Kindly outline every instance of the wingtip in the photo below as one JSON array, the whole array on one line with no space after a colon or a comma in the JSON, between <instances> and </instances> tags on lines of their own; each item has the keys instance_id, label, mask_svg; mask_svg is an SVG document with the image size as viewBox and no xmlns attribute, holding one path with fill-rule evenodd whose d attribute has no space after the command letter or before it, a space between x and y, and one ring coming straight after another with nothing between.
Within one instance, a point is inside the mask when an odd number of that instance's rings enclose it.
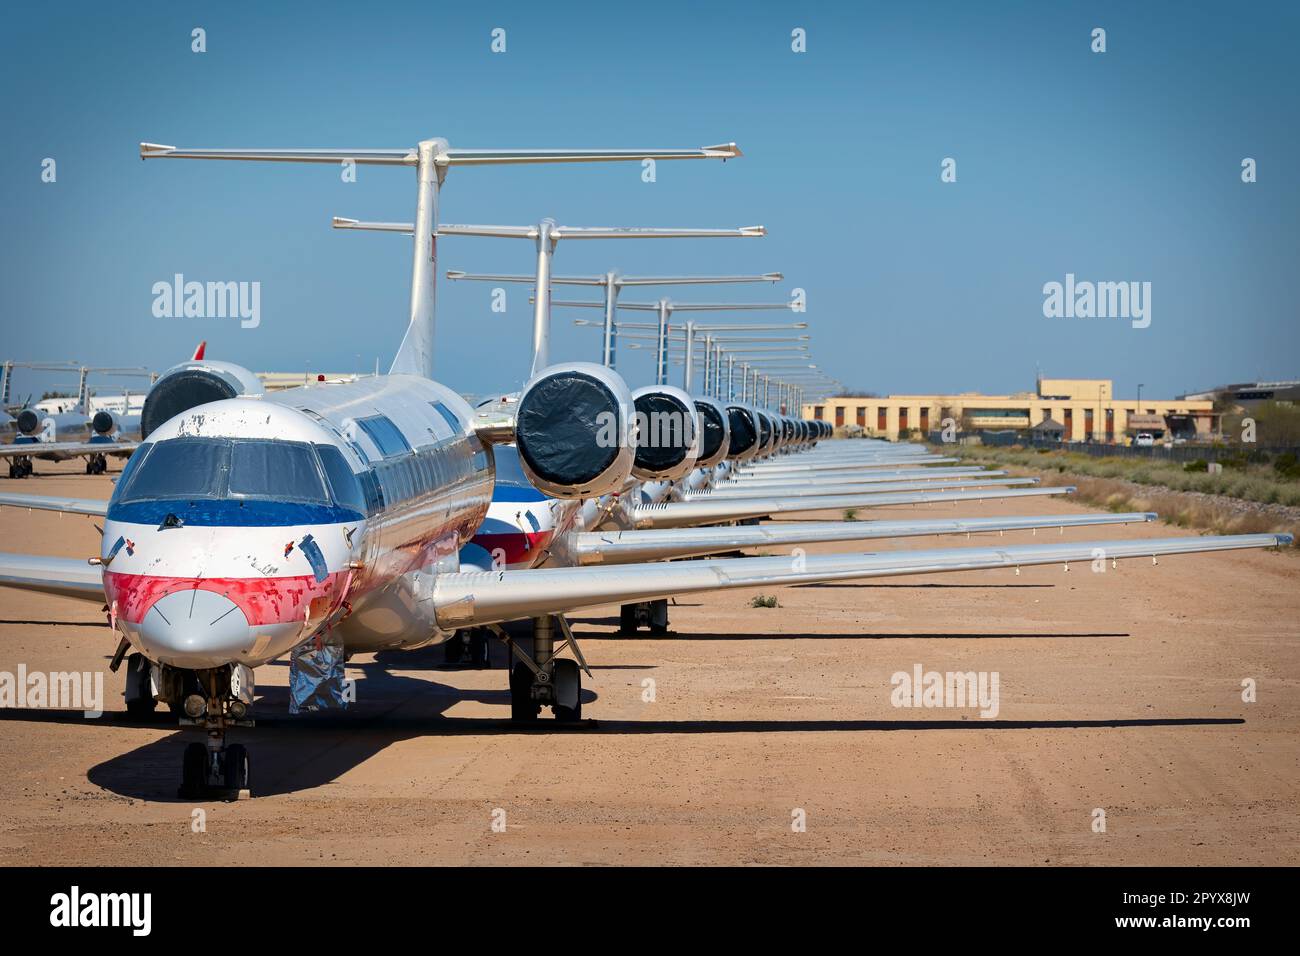
<instances>
[{"instance_id":1,"label":"wingtip","mask_svg":"<svg viewBox=\"0 0 1300 956\"><path fill-rule=\"evenodd\" d=\"M1144 520L1148 522L1152 522L1157 521L1159 517L1158 513L1152 512L1143 513Z\"/></svg>"},{"instance_id":2,"label":"wingtip","mask_svg":"<svg viewBox=\"0 0 1300 956\"><path fill-rule=\"evenodd\" d=\"M725 154L725 158L735 158L745 155L734 141L728 143L702 147L707 152L714 153Z\"/></svg>"},{"instance_id":3,"label":"wingtip","mask_svg":"<svg viewBox=\"0 0 1300 956\"><path fill-rule=\"evenodd\" d=\"M334 216L332 219L332 228L344 228L357 224L360 220L338 216Z\"/></svg>"},{"instance_id":4,"label":"wingtip","mask_svg":"<svg viewBox=\"0 0 1300 956\"><path fill-rule=\"evenodd\" d=\"M1294 542L1294 535L1287 533L1280 533L1275 536L1279 547L1292 545Z\"/></svg>"},{"instance_id":5,"label":"wingtip","mask_svg":"<svg viewBox=\"0 0 1300 956\"><path fill-rule=\"evenodd\" d=\"M174 146L169 145L141 142L139 145L141 159L149 158L156 155L161 155L174 150Z\"/></svg>"}]
</instances>

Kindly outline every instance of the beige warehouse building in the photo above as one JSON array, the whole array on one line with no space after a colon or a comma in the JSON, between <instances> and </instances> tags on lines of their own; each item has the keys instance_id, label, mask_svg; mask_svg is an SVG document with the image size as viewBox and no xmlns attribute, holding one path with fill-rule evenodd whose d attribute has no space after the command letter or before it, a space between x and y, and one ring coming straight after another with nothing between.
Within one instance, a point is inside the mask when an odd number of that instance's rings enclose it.
<instances>
[{"instance_id":1,"label":"beige warehouse building","mask_svg":"<svg viewBox=\"0 0 1300 956\"><path fill-rule=\"evenodd\" d=\"M1135 398L1115 399L1111 379L1057 379L1039 378L1037 391L997 396L972 393L953 395L892 395L880 397L839 396L802 406L804 417L827 421L838 427L858 425L870 436L898 440L900 433L941 431L945 419L952 419L959 430L967 432L1016 430L1026 432L1046 422L1060 424L1066 441L1124 443L1138 432L1152 432L1157 440L1167 437L1208 438L1216 431L1216 417L1210 400L1156 399L1143 396L1140 405Z\"/></svg>"}]
</instances>

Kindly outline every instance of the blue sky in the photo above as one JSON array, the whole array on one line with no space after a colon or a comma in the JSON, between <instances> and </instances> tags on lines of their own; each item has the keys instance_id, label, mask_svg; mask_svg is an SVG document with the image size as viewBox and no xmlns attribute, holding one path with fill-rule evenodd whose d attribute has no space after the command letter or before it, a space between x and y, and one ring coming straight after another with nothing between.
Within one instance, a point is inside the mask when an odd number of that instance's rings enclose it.
<instances>
[{"instance_id":1,"label":"blue sky","mask_svg":"<svg viewBox=\"0 0 1300 956\"><path fill-rule=\"evenodd\" d=\"M442 195L443 222L528 223L547 215L570 225L725 226L765 223L768 239L562 244L554 268L560 273L786 272L783 285L668 291L680 300L763 299L805 288L817 362L848 385L883 392L1030 389L1037 366L1048 376L1114 377L1119 394L1169 394L1234 380L1300 376L1296 295L1300 73L1300 7L1290 3L947 3L750 3L342 4L178 3L10 5L0 40L0 90L7 130L0 180L6 214L2 358L170 366L206 337L210 354L261 370L362 369L391 360L407 318L409 239L331 231L329 217L410 219L414 184L410 171L361 167L357 183L344 183L334 166L139 161L139 140L186 146L404 147L434 135L460 146L693 146L736 140L746 155L735 162L662 163L650 185L635 164L452 170ZM529 310L524 287L512 287L504 316L489 311L489 285L439 282L437 377L466 392L517 386L527 370ZM262 326L244 331L234 320L153 317L151 285L180 272L189 279L261 282ZM1086 280L1152 282L1152 325L1143 330L1117 319L1045 319L1042 286L1069 273ZM443 240L439 270L531 271L530 244L482 239ZM552 358L597 358L597 337L557 309ZM635 386L649 380L651 361L625 353L620 367ZM1258 183L1241 183L1241 158L1258 161ZM1090 52L1092 28L1107 29L1107 53ZM492 28L506 29L507 53L489 51ZM807 29L807 53L790 51L792 28ZM939 182L944 157L957 160L957 183ZM207 30L207 53L191 53L192 28ZM43 158L57 160L57 183L40 182ZM18 393L45 386L31 374L15 381Z\"/></svg>"}]
</instances>

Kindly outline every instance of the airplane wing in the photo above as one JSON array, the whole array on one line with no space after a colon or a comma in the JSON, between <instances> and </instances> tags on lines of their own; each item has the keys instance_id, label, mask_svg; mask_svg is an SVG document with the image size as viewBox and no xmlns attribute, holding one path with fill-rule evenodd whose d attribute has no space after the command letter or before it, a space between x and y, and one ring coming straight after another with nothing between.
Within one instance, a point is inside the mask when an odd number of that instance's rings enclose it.
<instances>
[{"instance_id":1,"label":"airplane wing","mask_svg":"<svg viewBox=\"0 0 1300 956\"><path fill-rule=\"evenodd\" d=\"M1010 488L1002 487L972 490L943 490L888 493L859 493L829 496L777 496L758 498L738 498L724 497L646 504L628 508L631 524L637 529L662 529L714 523L781 514L826 510L842 510L895 505L937 502L969 502L991 499L1070 494L1076 489L1072 486Z\"/></svg>"},{"instance_id":2,"label":"airplane wing","mask_svg":"<svg viewBox=\"0 0 1300 956\"><path fill-rule=\"evenodd\" d=\"M693 501L720 499L739 499L770 496L776 494L792 497L822 497L852 494L870 494L938 489L965 489L969 488L1036 485L1040 479L1031 477L949 479L890 481L872 483L824 484L813 482L796 483L782 491L761 487L749 491L744 485L710 488L684 492L680 500Z\"/></svg>"},{"instance_id":3,"label":"airplane wing","mask_svg":"<svg viewBox=\"0 0 1300 956\"><path fill-rule=\"evenodd\" d=\"M930 535L967 534L997 531L1076 527L1149 522L1157 519L1155 512L982 518L806 522L750 526L686 528L672 530L581 532L572 535L572 555L578 565L646 562L758 547L785 547L816 543Z\"/></svg>"},{"instance_id":4,"label":"airplane wing","mask_svg":"<svg viewBox=\"0 0 1300 956\"><path fill-rule=\"evenodd\" d=\"M31 509L103 517L106 513L108 505L107 500L51 496L42 496L8 493L0 493L0 506L21 507Z\"/></svg>"},{"instance_id":5,"label":"airplane wing","mask_svg":"<svg viewBox=\"0 0 1300 956\"><path fill-rule=\"evenodd\" d=\"M1163 555L1291 545L1291 534L1252 534L1246 535L1171 538L1148 540L1107 540L1070 544L1049 544L853 554L735 558L602 567L461 572L436 576L431 595L439 627L449 630L559 613L608 604L622 604L723 589L770 587L917 574L1009 568L1025 566L1131 558L1154 558Z\"/></svg>"},{"instance_id":6,"label":"airplane wing","mask_svg":"<svg viewBox=\"0 0 1300 956\"><path fill-rule=\"evenodd\" d=\"M100 569L91 566L83 559L48 557L24 554L0 553L0 586L52 594L96 602L102 604L105 598Z\"/></svg>"},{"instance_id":7,"label":"airplane wing","mask_svg":"<svg viewBox=\"0 0 1300 956\"><path fill-rule=\"evenodd\" d=\"M36 442L0 445L0 459L19 456L30 457L41 457L54 456L69 457L92 454L128 454L140 446L140 441L106 441L104 442Z\"/></svg>"}]
</instances>

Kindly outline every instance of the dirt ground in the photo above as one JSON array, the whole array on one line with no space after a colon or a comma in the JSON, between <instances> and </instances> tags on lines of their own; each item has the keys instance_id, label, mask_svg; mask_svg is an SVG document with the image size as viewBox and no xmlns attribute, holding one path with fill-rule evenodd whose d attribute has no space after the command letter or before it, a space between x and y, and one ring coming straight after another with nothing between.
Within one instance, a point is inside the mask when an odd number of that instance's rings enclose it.
<instances>
[{"instance_id":1,"label":"dirt ground","mask_svg":"<svg viewBox=\"0 0 1300 956\"><path fill-rule=\"evenodd\" d=\"M347 715L291 719L286 712L287 665L259 668L258 728L234 735L250 745L254 800L198 805L175 798L183 746L191 737L160 712L154 724L130 725L121 712L121 675L106 675L104 719L57 711L0 710L0 864L1169 864L1295 864L1300 862L1300 556L1292 549L1131 560L1098 575L1086 564L883 580L779 590L779 608L750 608L751 589L686 600L671 609L672 635L618 638L616 608L595 609L572 619L596 678L585 691L585 725L524 731L509 724L505 671L448 668L439 649L355 658L358 704ZM0 588L0 671L103 670L116 645L98 605ZM974 709L900 709L891 705L891 674L926 671L997 671L1001 698L997 719L981 719ZM93 519L0 508L0 549L81 557L98 552ZM78 465L39 463L36 479L0 482L3 491L107 497L110 476L84 477ZM1082 508L1056 499L880 509L864 517L1077 513ZM1158 525L1065 530L1067 540L1189 534ZM929 538L829 546L811 551L963 546L965 538ZM1256 681L1258 702L1241 700L1246 679ZM1014 532L1003 542L1032 542L1031 532Z\"/></svg>"}]
</instances>

